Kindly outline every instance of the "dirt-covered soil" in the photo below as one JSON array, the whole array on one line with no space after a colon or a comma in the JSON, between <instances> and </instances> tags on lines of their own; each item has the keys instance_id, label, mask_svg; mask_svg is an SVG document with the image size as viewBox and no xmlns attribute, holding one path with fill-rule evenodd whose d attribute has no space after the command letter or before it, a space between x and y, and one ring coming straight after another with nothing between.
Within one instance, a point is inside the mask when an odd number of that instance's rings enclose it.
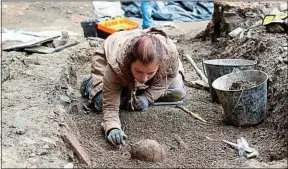
<instances>
[{"instance_id":1,"label":"dirt-covered soil","mask_svg":"<svg viewBox=\"0 0 288 169\"><path fill-rule=\"evenodd\" d=\"M223 112L220 104L212 103L209 92L204 90L186 87L187 95L183 105L193 112L198 114L209 122L206 124L194 119L183 111L173 106L150 107L146 113L121 111L120 116L125 132L128 136L127 144L118 149L107 143L100 125L103 115L84 110L82 105L87 101L80 97L79 89L81 81L90 71L90 65L89 60L96 48L89 45L93 43L97 46L102 40L87 40L80 36L75 38L82 42L78 45L54 54L29 54L22 52L2 52L2 75L1 79L2 89L2 167L63 167L69 162L73 162L76 167L88 167L82 164L62 140L59 124L67 123L89 155L91 160L91 167L121 167L125 168L162 167L198 167L227 167L231 168L248 167L287 167L287 95L287 64L279 61L278 57L287 58L287 35L266 33L264 27L258 27L251 38L238 39L222 38L216 43L192 38L206 27L207 22L201 24L197 23L189 25L191 31L187 31L187 27L181 29L182 25L173 32L172 27L167 30L176 43L186 71L186 79L191 80L199 79L189 62L185 58L184 54L190 54L198 66L202 69L201 59L230 58L239 58L256 60L258 69L265 71L269 76L268 101L268 114L264 122L256 126L245 128L225 125L222 121ZM67 29L82 34L79 22L83 17L92 15L93 7L91 2L81 3L77 2L63 3L11 3L3 2L3 27L12 29L33 30ZM131 159L129 146L143 139L157 140L164 148L167 156L165 161L154 163ZM236 143L236 138L244 137L248 142L250 146L257 149L260 155L251 161L239 156L237 150L222 142L223 139ZM6 42L2 45L6 45L13 42ZM34 16L32 24L31 16ZM178 30L178 35L174 33Z\"/></svg>"},{"instance_id":2,"label":"dirt-covered soil","mask_svg":"<svg viewBox=\"0 0 288 169\"><path fill-rule=\"evenodd\" d=\"M237 81L233 83L232 84L229 88L229 90L241 90L245 89L243 90L247 89L257 86L257 83L256 82L246 81L248 80L244 81L240 80L241 81Z\"/></svg>"}]
</instances>

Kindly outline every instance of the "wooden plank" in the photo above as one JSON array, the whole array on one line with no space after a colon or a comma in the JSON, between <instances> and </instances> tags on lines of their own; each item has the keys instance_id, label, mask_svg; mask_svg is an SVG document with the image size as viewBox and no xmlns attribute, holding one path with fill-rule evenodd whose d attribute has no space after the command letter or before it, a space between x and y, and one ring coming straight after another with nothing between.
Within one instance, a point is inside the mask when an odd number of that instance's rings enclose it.
<instances>
[{"instance_id":1,"label":"wooden plank","mask_svg":"<svg viewBox=\"0 0 288 169\"><path fill-rule=\"evenodd\" d=\"M53 48L52 48L44 46L36 46L38 47L26 48L24 50L29 52L36 53L47 54L52 53L56 50Z\"/></svg>"},{"instance_id":2,"label":"wooden plank","mask_svg":"<svg viewBox=\"0 0 288 169\"><path fill-rule=\"evenodd\" d=\"M43 46L39 46L30 48L25 48L24 50L26 51L39 53L46 54L50 54L56 52L58 52L66 48L79 44L79 42L75 41L77 42L74 42L60 46L56 48L52 48Z\"/></svg>"},{"instance_id":3,"label":"wooden plank","mask_svg":"<svg viewBox=\"0 0 288 169\"><path fill-rule=\"evenodd\" d=\"M89 155L81 145L76 136L66 129L66 127L62 127L62 136L63 140L71 146L73 150L80 160L80 161L85 163L86 165L90 166L91 164L90 156Z\"/></svg>"},{"instance_id":4,"label":"wooden plank","mask_svg":"<svg viewBox=\"0 0 288 169\"><path fill-rule=\"evenodd\" d=\"M60 37L58 34L57 36L43 37L39 37L38 39L29 41L28 42L20 43L18 44L5 47L1 50L5 51L13 50L22 49L28 47L32 47L39 46L44 43L47 42L51 41L56 38Z\"/></svg>"}]
</instances>

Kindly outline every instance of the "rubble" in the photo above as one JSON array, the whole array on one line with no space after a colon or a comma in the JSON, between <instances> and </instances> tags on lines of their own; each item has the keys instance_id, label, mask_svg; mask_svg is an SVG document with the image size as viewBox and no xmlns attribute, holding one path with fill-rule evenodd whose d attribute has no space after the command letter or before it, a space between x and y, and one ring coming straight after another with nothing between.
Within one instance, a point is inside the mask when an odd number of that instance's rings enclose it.
<instances>
[{"instance_id":1,"label":"rubble","mask_svg":"<svg viewBox=\"0 0 288 169\"><path fill-rule=\"evenodd\" d=\"M63 167L66 168L73 168L74 164L73 166L73 163L68 163Z\"/></svg>"},{"instance_id":2,"label":"rubble","mask_svg":"<svg viewBox=\"0 0 288 169\"><path fill-rule=\"evenodd\" d=\"M71 103L71 99L67 96L63 95L60 95L59 98L60 102L64 104L66 103L70 104Z\"/></svg>"},{"instance_id":3,"label":"rubble","mask_svg":"<svg viewBox=\"0 0 288 169\"><path fill-rule=\"evenodd\" d=\"M26 133L26 130L22 128L20 128L16 130L16 134L18 135L22 135Z\"/></svg>"}]
</instances>

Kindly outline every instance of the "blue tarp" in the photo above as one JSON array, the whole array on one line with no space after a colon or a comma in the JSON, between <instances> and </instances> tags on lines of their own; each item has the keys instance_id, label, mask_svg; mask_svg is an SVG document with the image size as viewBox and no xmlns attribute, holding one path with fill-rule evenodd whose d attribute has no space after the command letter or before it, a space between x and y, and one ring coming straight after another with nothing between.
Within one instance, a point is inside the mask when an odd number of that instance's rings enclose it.
<instances>
[{"instance_id":1,"label":"blue tarp","mask_svg":"<svg viewBox=\"0 0 288 169\"><path fill-rule=\"evenodd\" d=\"M183 22L197 21L210 20L212 17L214 6L213 1L205 1L207 2L199 1L153 1L153 9L152 16L154 20L176 21L185 21ZM121 6L122 8L125 12L125 16L128 17L136 17L141 18L140 5L141 5L139 1L128 1L124 2L121 2Z\"/></svg>"}]
</instances>

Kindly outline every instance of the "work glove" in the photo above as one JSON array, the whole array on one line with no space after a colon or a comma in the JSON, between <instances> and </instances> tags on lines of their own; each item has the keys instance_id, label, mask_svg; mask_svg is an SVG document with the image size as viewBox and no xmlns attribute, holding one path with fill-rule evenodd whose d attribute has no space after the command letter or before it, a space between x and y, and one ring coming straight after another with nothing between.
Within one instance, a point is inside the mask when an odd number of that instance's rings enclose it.
<instances>
[{"instance_id":1,"label":"work glove","mask_svg":"<svg viewBox=\"0 0 288 169\"><path fill-rule=\"evenodd\" d=\"M134 110L139 111L145 111L147 110L149 106L149 102L148 99L144 96L136 96L136 101L134 98L133 104Z\"/></svg>"},{"instance_id":2,"label":"work glove","mask_svg":"<svg viewBox=\"0 0 288 169\"><path fill-rule=\"evenodd\" d=\"M126 144L125 143L126 138L127 140L127 135L120 129L112 129L109 133L107 137L108 141L114 145Z\"/></svg>"}]
</instances>

